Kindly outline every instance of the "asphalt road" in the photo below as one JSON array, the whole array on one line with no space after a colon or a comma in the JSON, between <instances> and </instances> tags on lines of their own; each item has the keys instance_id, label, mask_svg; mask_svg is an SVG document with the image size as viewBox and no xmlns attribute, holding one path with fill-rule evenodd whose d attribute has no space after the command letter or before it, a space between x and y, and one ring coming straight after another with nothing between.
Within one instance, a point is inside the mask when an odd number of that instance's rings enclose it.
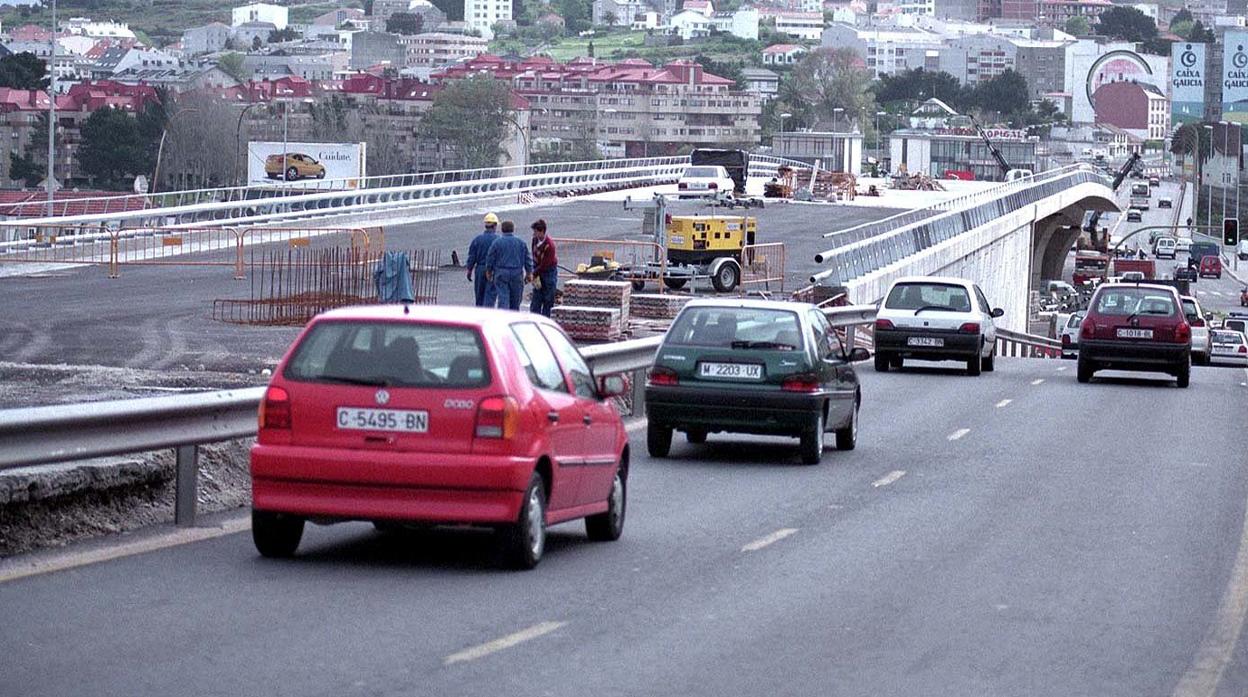
<instances>
[{"instance_id":1,"label":"asphalt road","mask_svg":"<svg viewBox=\"0 0 1248 697\"><path fill-rule=\"evenodd\" d=\"M1197 368L1186 391L1159 377L1106 378L1078 386L1071 362L1001 359L996 372L971 379L955 371L925 369L879 375L865 369L860 447L851 453L828 451L821 467L800 467L792 441L716 436L704 448L678 443L671 459L650 460L637 433L626 534L618 543L589 544L578 524L554 529L543 565L529 574L500 571L490 565L488 537L465 532L381 535L362 523L310 529L295 561L259 559L245 533L0 584L0 695L327 695L937 695L1170 696L1183 676L1223 697L1248 692L1248 641L1236 644L1248 580L1233 571L1244 528L1248 473L1242 466L1245 372Z\"/></svg>"},{"instance_id":2,"label":"asphalt road","mask_svg":"<svg viewBox=\"0 0 1248 697\"><path fill-rule=\"evenodd\" d=\"M0 361L92 365L169 370L187 368L226 371L258 370L276 363L298 330L284 327L249 327L212 321L213 299L247 299L250 282L232 280L229 267L123 266L119 279L108 279L103 267L83 267L42 271L24 276L0 276L0 297L5 298L0 314ZM845 228L896 213L892 209L802 204L779 204L749 211L760 219L760 241L786 242L791 291L814 270L813 253L826 247L821 233ZM598 239L641 239L641 211L623 211L622 202L574 200L504 212L503 218L513 217L527 240L529 222L539 217L547 218L553 236ZM452 250L458 250L462 264L470 240L480 229L480 212L469 212L440 219L387 228L387 248L440 250L443 264L450 264ZM461 270L446 268L440 275L439 301L444 304L471 304L471 287ZM685 202L674 205L673 213L705 211L699 203ZM314 248L331 244L326 238L312 238ZM226 255L208 254L197 259L225 259ZM564 265L574 266L578 259L563 259Z\"/></svg>"}]
</instances>

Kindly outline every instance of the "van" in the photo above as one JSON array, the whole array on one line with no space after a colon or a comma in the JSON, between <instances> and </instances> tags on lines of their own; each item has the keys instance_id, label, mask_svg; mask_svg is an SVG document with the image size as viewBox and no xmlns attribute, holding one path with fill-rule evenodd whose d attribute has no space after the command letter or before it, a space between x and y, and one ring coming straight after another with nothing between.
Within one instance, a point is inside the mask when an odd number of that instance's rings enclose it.
<instances>
[{"instance_id":1,"label":"van","mask_svg":"<svg viewBox=\"0 0 1248 697\"><path fill-rule=\"evenodd\" d=\"M1158 238L1154 247L1154 255L1158 258L1163 258L1174 259L1176 254L1176 242L1174 238L1168 236L1164 236Z\"/></svg>"},{"instance_id":2,"label":"van","mask_svg":"<svg viewBox=\"0 0 1248 697\"><path fill-rule=\"evenodd\" d=\"M1240 240L1237 250L1237 255L1240 260L1248 260L1248 240Z\"/></svg>"},{"instance_id":3,"label":"van","mask_svg":"<svg viewBox=\"0 0 1248 697\"><path fill-rule=\"evenodd\" d=\"M1200 260L1199 271L1199 276L1202 278L1209 277L1221 279L1222 275L1222 266L1220 256L1214 255L1209 255L1204 257Z\"/></svg>"}]
</instances>

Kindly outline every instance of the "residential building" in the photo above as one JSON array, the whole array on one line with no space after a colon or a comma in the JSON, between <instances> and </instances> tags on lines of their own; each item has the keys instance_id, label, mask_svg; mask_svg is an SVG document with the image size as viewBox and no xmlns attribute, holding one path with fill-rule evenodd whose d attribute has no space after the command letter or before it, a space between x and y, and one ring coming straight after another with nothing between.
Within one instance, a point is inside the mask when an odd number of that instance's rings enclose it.
<instances>
[{"instance_id":1,"label":"residential building","mask_svg":"<svg viewBox=\"0 0 1248 697\"><path fill-rule=\"evenodd\" d=\"M192 56L224 50L228 45L231 32L229 27L219 22L214 22L209 24L188 29L183 32L181 41L184 55Z\"/></svg>"},{"instance_id":2,"label":"residential building","mask_svg":"<svg viewBox=\"0 0 1248 697\"><path fill-rule=\"evenodd\" d=\"M1210 26L1214 24L1217 17L1228 15L1228 0L1191 0L1188 2L1184 3L1195 19L1199 20L1206 26Z\"/></svg>"},{"instance_id":3,"label":"residential building","mask_svg":"<svg viewBox=\"0 0 1248 697\"><path fill-rule=\"evenodd\" d=\"M934 71L941 69L941 52L944 47L944 39L940 34L919 28L868 29L839 23L828 25L822 35L822 47L852 47L864 58L866 66L876 78L916 68Z\"/></svg>"},{"instance_id":4,"label":"residential building","mask_svg":"<svg viewBox=\"0 0 1248 697\"><path fill-rule=\"evenodd\" d=\"M964 84L974 85L997 76L1007 70L1014 70L1026 79L1033 99L1042 99L1046 93L1063 90L1065 49L1070 42L1028 39L992 34L974 34L945 40L946 48L940 52L940 69L951 74Z\"/></svg>"},{"instance_id":5,"label":"residential building","mask_svg":"<svg viewBox=\"0 0 1248 697\"><path fill-rule=\"evenodd\" d=\"M948 19L972 22L978 20L978 0L934 0L934 16L941 19Z\"/></svg>"},{"instance_id":6,"label":"residential building","mask_svg":"<svg viewBox=\"0 0 1248 697\"><path fill-rule=\"evenodd\" d=\"M1095 129L1094 138L1096 144L1105 148L1108 159L1113 160L1128 157L1133 153L1143 154L1145 139L1134 132L1109 124L1097 124Z\"/></svg>"},{"instance_id":7,"label":"residential building","mask_svg":"<svg viewBox=\"0 0 1248 697\"><path fill-rule=\"evenodd\" d=\"M512 20L512 0L464 0L464 22L468 29L478 31L483 38L493 39L493 26L500 22L508 22Z\"/></svg>"},{"instance_id":8,"label":"residential building","mask_svg":"<svg viewBox=\"0 0 1248 697\"><path fill-rule=\"evenodd\" d=\"M287 7L268 3L257 2L244 5L232 9L232 26L237 27L250 23L262 22L271 24L277 29L285 29L288 24L289 11Z\"/></svg>"},{"instance_id":9,"label":"residential building","mask_svg":"<svg viewBox=\"0 0 1248 697\"><path fill-rule=\"evenodd\" d=\"M936 12L935 0L894 0L892 6L895 12L904 15L915 15L934 16Z\"/></svg>"},{"instance_id":10,"label":"residential building","mask_svg":"<svg viewBox=\"0 0 1248 697\"><path fill-rule=\"evenodd\" d=\"M400 41L406 48L406 66L433 68L474 58L486 52L489 42L484 38L467 35L437 32L431 32L404 37Z\"/></svg>"},{"instance_id":11,"label":"residential building","mask_svg":"<svg viewBox=\"0 0 1248 697\"><path fill-rule=\"evenodd\" d=\"M591 15L593 24L597 26L631 26L638 17L651 10L650 5L643 0L594 0ZM613 19L612 23L607 21Z\"/></svg>"},{"instance_id":12,"label":"residential building","mask_svg":"<svg viewBox=\"0 0 1248 697\"><path fill-rule=\"evenodd\" d=\"M763 49L762 53L764 65L778 66L779 65L791 65L797 63L808 50L806 47L793 44L774 44Z\"/></svg>"},{"instance_id":13,"label":"residential building","mask_svg":"<svg viewBox=\"0 0 1248 697\"><path fill-rule=\"evenodd\" d=\"M136 39L135 33L124 23L109 21L95 21L87 18L77 17L64 21L60 23L60 31L73 35L80 35L95 38Z\"/></svg>"},{"instance_id":14,"label":"residential building","mask_svg":"<svg viewBox=\"0 0 1248 697\"><path fill-rule=\"evenodd\" d=\"M337 66L332 54L308 55L288 55L250 53L244 56L242 67L245 74L253 80L274 79L294 75L309 81L333 79Z\"/></svg>"},{"instance_id":15,"label":"residential building","mask_svg":"<svg viewBox=\"0 0 1248 697\"><path fill-rule=\"evenodd\" d=\"M413 14L419 18L422 32L433 32L446 23L447 17L443 12L427 0L374 0L373 11L371 18L371 26L378 31L384 31L386 27L386 22L393 14L400 13Z\"/></svg>"},{"instance_id":16,"label":"residential building","mask_svg":"<svg viewBox=\"0 0 1248 697\"><path fill-rule=\"evenodd\" d=\"M741 77L745 85L745 91L758 95L764 104L778 97L779 75L773 71L763 68L742 68Z\"/></svg>"},{"instance_id":17,"label":"residential building","mask_svg":"<svg viewBox=\"0 0 1248 697\"><path fill-rule=\"evenodd\" d=\"M774 19L776 31L797 38L808 41L819 41L825 27L822 12L803 12L777 11L766 9L760 11L760 17Z\"/></svg>"},{"instance_id":18,"label":"residential building","mask_svg":"<svg viewBox=\"0 0 1248 697\"><path fill-rule=\"evenodd\" d=\"M750 40L757 40L759 35L760 14L757 9L750 7L743 7L731 12L715 12L711 18L711 26L717 31L724 34L730 34L735 37Z\"/></svg>"},{"instance_id":19,"label":"residential building","mask_svg":"<svg viewBox=\"0 0 1248 697\"><path fill-rule=\"evenodd\" d=\"M1086 19L1093 26L1097 23L1099 16L1113 5L1109 0L1039 0L1039 14L1036 19L1040 24L1057 27L1064 27L1069 20L1079 17Z\"/></svg>"},{"instance_id":20,"label":"residential building","mask_svg":"<svg viewBox=\"0 0 1248 697\"><path fill-rule=\"evenodd\" d=\"M279 28L271 22L249 22L231 27L231 41L234 46L243 50L247 50L258 45L268 44L269 36Z\"/></svg>"},{"instance_id":21,"label":"residential building","mask_svg":"<svg viewBox=\"0 0 1248 697\"><path fill-rule=\"evenodd\" d=\"M134 85L147 85L164 88L175 93L179 93L209 88L218 89L237 84L237 80L215 65L206 66L181 63L174 66L134 67L114 73L112 79L118 83Z\"/></svg>"},{"instance_id":22,"label":"residential building","mask_svg":"<svg viewBox=\"0 0 1248 697\"><path fill-rule=\"evenodd\" d=\"M698 10L687 9L679 12L670 19L669 24L672 32L686 42L706 37L710 35L712 25L711 20Z\"/></svg>"},{"instance_id":23,"label":"residential building","mask_svg":"<svg viewBox=\"0 0 1248 697\"><path fill-rule=\"evenodd\" d=\"M363 10L355 8L339 8L317 16L313 19L312 24L319 26L327 26L332 28L336 28L349 20L353 22L363 20L366 16ZM376 12L378 1L374 0L374 12Z\"/></svg>"},{"instance_id":24,"label":"residential building","mask_svg":"<svg viewBox=\"0 0 1248 697\"><path fill-rule=\"evenodd\" d=\"M681 10L692 10L700 13L708 19L714 14L715 10L712 0L684 0L681 6Z\"/></svg>"},{"instance_id":25,"label":"residential building","mask_svg":"<svg viewBox=\"0 0 1248 697\"><path fill-rule=\"evenodd\" d=\"M389 65L397 69L406 65L407 57L407 48L399 35L371 31L369 32L358 32L353 35L350 51L351 57L349 64L351 69L361 70L380 65Z\"/></svg>"},{"instance_id":26,"label":"residential building","mask_svg":"<svg viewBox=\"0 0 1248 697\"><path fill-rule=\"evenodd\" d=\"M1145 140L1163 140L1170 128L1170 103L1165 94L1157 87L1150 84L1125 81L1118 81L1103 85L1095 93L1098 124L1114 126Z\"/></svg>"},{"instance_id":27,"label":"residential building","mask_svg":"<svg viewBox=\"0 0 1248 697\"><path fill-rule=\"evenodd\" d=\"M175 68L181 65L182 61L176 57L160 50L120 46L106 48L95 60L92 71L91 78L95 80L109 79L119 73L129 70L137 70Z\"/></svg>"}]
</instances>

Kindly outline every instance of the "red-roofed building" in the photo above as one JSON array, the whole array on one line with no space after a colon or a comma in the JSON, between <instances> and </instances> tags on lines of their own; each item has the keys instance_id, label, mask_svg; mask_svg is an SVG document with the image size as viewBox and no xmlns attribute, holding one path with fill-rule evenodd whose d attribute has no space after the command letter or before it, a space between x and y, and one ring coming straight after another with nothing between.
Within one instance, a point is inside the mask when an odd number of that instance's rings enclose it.
<instances>
[{"instance_id":1,"label":"red-roofed building","mask_svg":"<svg viewBox=\"0 0 1248 697\"><path fill-rule=\"evenodd\" d=\"M775 44L762 49L763 61L765 65L790 65L798 62L801 58L808 50L806 47L794 44Z\"/></svg>"}]
</instances>

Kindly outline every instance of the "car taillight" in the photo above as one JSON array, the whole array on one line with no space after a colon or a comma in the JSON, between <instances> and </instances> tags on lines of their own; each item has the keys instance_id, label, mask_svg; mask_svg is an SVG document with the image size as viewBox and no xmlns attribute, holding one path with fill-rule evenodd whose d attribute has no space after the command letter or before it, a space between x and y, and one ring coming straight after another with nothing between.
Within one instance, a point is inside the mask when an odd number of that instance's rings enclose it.
<instances>
[{"instance_id":1,"label":"car taillight","mask_svg":"<svg viewBox=\"0 0 1248 697\"><path fill-rule=\"evenodd\" d=\"M878 319L875 321L874 328L877 330L891 330L895 328L894 323L887 319Z\"/></svg>"},{"instance_id":2,"label":"car taillight","mask_svg":"<svg viewBox=\"0 0 1248 697\"><path fill-rule=\"evenodd\" d=\"M1175 343L1191 343L1191 326L1186 322L1181 322L1177 327L1175 331Z\"/></svg>"},{"instance_id":3,"label":"car taillight","mask_svg":"<svg viewBox=\"0 0 1248 697\"><path fill-rule=\"evenodd\" d=\"M1082 339L1090 339L1095 337L1096 329L1096 323L1089 318L1085 318L1081 324L1080 335Z\"/></svg>"},{"instance_id":4,"label":"car taillight","mask_svg":"<svg viewBox=\"0 0 1248 697\"><path fill-rule=\"evenodd\" d=\"M1206 327L1205 322L1203 318L1193 318L1190 323L1192 327Z\"/></svg>"},{"instance_id":5,"label":"car taillight","mask_svg":"<svg viewBox=\"0 0 1248 697\"><path fill-rule=\"evenodd\" d=\"M475 437L482 438L509 439L515 434L518 415L518 406L515 400L510 397L496 396L483 399L478 408L475 430Z\"/></svg>"},{"instance_id":6,"label":"car taillight","mask_svg":"<svg viewBox=\"0 0 1248 697\"><path fill-rule=\"evenodd\" d=\"M684 182L680 182L679 184L678 182L678 189L681 190L687 190L688 188L688 184Z\"/></svg>"},{"instance_id":7,"label":"car taillight","mask_svg":"<svg viewBox=\"0 0 1248 697\"><path fill-rule=\"evenodd\" d=\"M679 384L679 377L675 370L667 367L657 366L650 370L648 378L648 384L658 386L674 386Z\"/></svg>"},{"instance_id":8,"label":"car taillight","mask_svg":"<svg viewBox=\"0 0 1248 697\"><path fill-rule=\"evenodd\" d=\"M819 391L820 387L818 376L812 373L793 374L782 381L781 387L783 391L794 392L802 392L807 393Z\"/></svg>"},{"instance_id":9,"label":"car taillight","mask_svg":"<svg viewBox=\"0 0 1248 697\"><path fill-rule=\"evenodd\" d=\"M291 406L288 392L282 387L271 386L267 390L259 411L259 429L291 429Z\"/></svg>"},{"instance_id":10,"label":"car taillight","mask_svg":"<svg viewBox=\"0 0 1248 697\"><path fill-rule=\"evenodd\" d=\"M1248 346L1244 345L1241 344L1237 349L1237 353L1243 354L1248 353Z\"/></svg>"},{"instance_id":11,"label":"car taillight","mask_svg":"<svg viewBox=\"0 0 1248 697\"><path fill-rule=\"evenodd\" d=\"M717 189L718 187L717 183L713 182L712 182L708 184L708 188L711 189Z\"/></svg>"},{"instance_id":12,"label":"car taillight","mask_svg":"<svg viewBox=\"0 0 1248 697\"><path fill-rule=\"evenodd\" d=\"M979 323L973 322L968 322L962 324L959 329L959 332L966 333L976 333L976 334L980 332L980 327Z\"/></svg>"}]
</instances>

